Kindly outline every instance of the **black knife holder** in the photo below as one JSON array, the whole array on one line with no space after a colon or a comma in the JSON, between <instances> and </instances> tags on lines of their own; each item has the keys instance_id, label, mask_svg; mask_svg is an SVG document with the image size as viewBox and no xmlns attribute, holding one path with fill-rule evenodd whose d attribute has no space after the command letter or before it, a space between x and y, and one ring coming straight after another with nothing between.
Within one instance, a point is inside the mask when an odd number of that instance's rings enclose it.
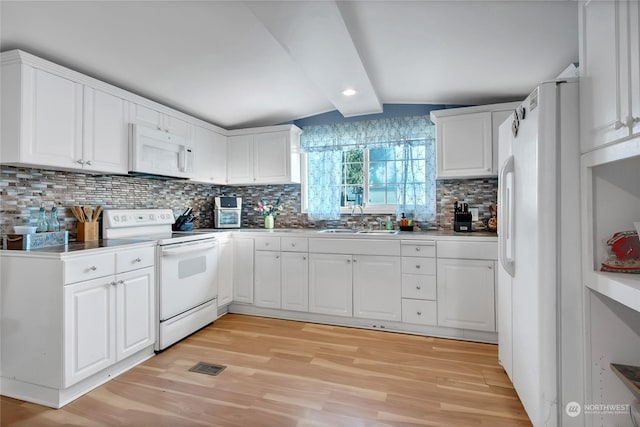
<instances>
[{"instance_id":1,"label":"black knife holder","mask_svg":"<svg viewBox=\"0 0 640 427\"><path fill-rule=\"evenodd\" d=\"M454 212L454 231L459 232L472 232L472 214L469 212Z\"/></svg>"}]
</instances>

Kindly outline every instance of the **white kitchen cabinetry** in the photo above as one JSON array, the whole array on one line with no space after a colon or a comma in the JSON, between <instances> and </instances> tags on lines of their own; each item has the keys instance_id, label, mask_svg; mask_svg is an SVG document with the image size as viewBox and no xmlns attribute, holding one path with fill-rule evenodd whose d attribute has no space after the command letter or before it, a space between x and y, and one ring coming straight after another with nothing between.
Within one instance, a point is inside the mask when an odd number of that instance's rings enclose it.
<instances>
[{"instance_id":1,"label":"white kitchen cabinetry","mask_svg":"<svg viewBox=\"0 0 640 427\"><path fill-rule=\"evenodd\" d=\"M309 253L309 312L341 316L352 316L353 312L352 301L353 303L352 259L351 255L319 253Z\"/></svg>"},{"instance_id":2,"label":"white kitchen cabinetry","mask_svg":"<svg viewBox=\"0 0 640 427\"><path fill-rule=\"evenodd\" d=\"M255 250L255 270L254 303L256 306L272 308L281 308L281 274L280 251L267 251Z\"/></svg>"},{"instance_id":3,"label":"white kitchen cabinetry","mask_svg":"<svg viewBox=\"0 0 640 427\"><path fill-rule=\"evenodd\" d=\"M454 259L444 259L438 258L437 263L438 324L440 326L488 331L495 331L495 274L494 261L486 260Z\"/></svg>"},{"instance_id":4,"label":"white kitchen cabinetry","mask_svg":"<svg viewBox=\"0 0 640 427\"><path fill-rule=\"evenodd\" d=\"M401 275L401 268L400 257L361 255L353 255L353 313L354 317L382 320L401 321L401 283L399 279Z\"/></svg>"},{"instance_id":5,"label":"white kitchen cabinetry","mask_svg":"<svg viewBox=\"0 0 640 427\"><path fill-rule=\"evenodd\" d=\"M507 103L483 106L431 111L431 120L436 124L436 137L437 179L444 179L484 177L493 177L497 176L499 165L497 165L497 135L494 131L506 116L505 112L511 112L517 107L519 103Z\"/></svg>"},{"instance_id":6,"label":"white kitchen cabinetry","mask_svg":"<svg viewBox=\"0 0 640 427\"><path fill-rule=\"evenodd\" d=\"M293 125L282 125L269 127L246 129L232 131L228 139L227 156L227 184L283 184L300 182L300 129Z\"/></svg>"},{"instance_id":7,"label":"white kitchen cabinetry","mask_svg":"<svg viewBox=\"0 0 640 427\"><path fill-rule=\"evenodd\" d=\"M306 312L309 310L309 280L308 239L301 237L282 237L281 242L281 277L282 309Z\"/></svg>"},{"instance_id":8,"label":"white kitchen cabinetry","mask_svg":"<svg viewBox=\"0 0 640 427\"><path fill-rule=\"evenodd\" d=\"M222 236L216 240L218 240L218 296L217 301L218 307L229 304L233 299L233 282L234 260L234 251L233 240L227 236Z\"/></svg>"},{"instance_id":9,"label":"white kitchen cabinetry","mask_svg":"<svg viewBox=\"0 0 640 427\"><path fill-rule=\"evenodd\" d=\"M221 134L200 126L193 126L193 142L195 146L196 154L194 161L194 177L190 180L210 184L226 184L227 166L227 137Z\"/></svg>"},{"instance_id":10,"label":"white kitchen cabinetry","mask_svg":"<svg viewBox=\"0 0 640 427\"><path fill-rule=\"evenodd\" d=\"M192 140L192 125L186 121L145 106L133 103L131 109L130 119L131 123L139 124L182 137L188 140Z\"/></svg>"},{"instance_id":11,"label":"white kitchen cabinetry","mask_svg":"<svg viewBox=\"0 0 640 427\"><path fill-rule=\"evenodd\" d=\"M129 102L111 94L85 86L84 91L83 139L84 143L82 153L76 153L77 163L82 164L84 169L121 174L128 174L128 124Z\"/></svg>"},{"instance_id":12,"label":"white kitchen cabinetry","mask_svg":"<svg viewBox=\"0 0 640 427\"><path fill-rule=\"evenodd\" d=\"M234 236L233 241L233 301L238 302L252 304L254 300L254 242L253 238L247 237Z\"/></svg>"},{"instance_id":13,"label":"white kitchen cabinetry","mask_svg":"<svg viewBox=\"0 0 640 427\"><path fill-rule=\"evenodd\" d=\"M437 325L436 256L436 241L403 241L401 245L402 263L402 320L407 323L426 325Z\"/></svg>"},{"instance_id":14,"label":"white kitchen cabinetry","mask_svg":"<svg viewBox=\"0 0 640 427\"><path fill-rule=\"evenodd\" d=\"M1 378L2 394L54 407L60 407L98 385L152 356L156 335L156 308L154 267L155 259L155 244L139 244L121 248L62 254L44 252L33 256L17 253L2 253L2 311L4 319L15 319L9 329L4 321L1 330L2 337Z\"/></svg>"},{"instance_id":15,"label":"white kitchen cabinetry","mask_svg":"<svg viewBox=\"0 0 640 427\"><path fill-rule=\"evenodd\" d=\"M581 149L583 153L604 145L640 134L640 3L635 1L614 0L610 1L596 0L582 2L580 8L580 71Z\"/></svg>"}]
</instances>

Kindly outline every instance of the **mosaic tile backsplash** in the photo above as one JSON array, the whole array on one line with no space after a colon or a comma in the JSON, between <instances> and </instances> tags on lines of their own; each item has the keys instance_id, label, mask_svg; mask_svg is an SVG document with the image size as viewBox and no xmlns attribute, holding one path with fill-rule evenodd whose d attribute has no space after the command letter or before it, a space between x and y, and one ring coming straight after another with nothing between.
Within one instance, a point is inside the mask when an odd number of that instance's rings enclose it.
<instances>
[{"instance_id":1,"label":"mosaic tile backsplash","mask_svg":"<svg viewBox=\"0 0 640 427\"><path fill-rule=\"evenodd\" d=\"M336 221L311 221L300 209L301 192L300 185L241 186L237 187L197 184L181 180L168 180L112 175L97 175L6 166L2 166L0 174L0 234L12 232L13 225L35 224L40 206L44 206L49 213L53 206L58 206L59 218L62 228L68 230L72 239L76 236L76 221L69 208L74 205L101 205L106 209L170 208L176 216L190 206L195 210L195 228L211 228L213 224L213 196L221 194L243 197L242 227L255 228L264 226L263 217L253 210L261 198L270 203L281 197L285 208L276 218L276 228L330 228L350 227L359 219L346 214ZM437 182L437 214L434 223L417 224L424 229L452 230L453 226L454 201L469 203L469 207L478 207L480 220L490 217L489 207L497 202L497 179L474 179L470 180L450 180ZM374 222L377 215L364 217L366 222ZM481 220L473 225L477 229L485 228Z\"/></svg>"}]
</instances>

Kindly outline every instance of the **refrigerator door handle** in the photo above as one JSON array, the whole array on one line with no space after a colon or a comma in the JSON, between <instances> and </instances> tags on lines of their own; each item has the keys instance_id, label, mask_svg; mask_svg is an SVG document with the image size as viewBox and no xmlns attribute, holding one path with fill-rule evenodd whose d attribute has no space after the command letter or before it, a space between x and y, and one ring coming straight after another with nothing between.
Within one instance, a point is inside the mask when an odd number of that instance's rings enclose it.
<instances>
[{"instance_id":1,"label":"refrigerator door handle","mask_svg":"<svg viewBox=\"0 0 640 427\"><path fill-rule=\"evenodd\" d=\"M501 205L499 208L501 213L498 223L499 228L500 250L499 256L500 262L505 271L512 277L515 276L514 237L514 159L511 155L505 162L500 172L499 182Z\"/></svg>"}]
</instances>

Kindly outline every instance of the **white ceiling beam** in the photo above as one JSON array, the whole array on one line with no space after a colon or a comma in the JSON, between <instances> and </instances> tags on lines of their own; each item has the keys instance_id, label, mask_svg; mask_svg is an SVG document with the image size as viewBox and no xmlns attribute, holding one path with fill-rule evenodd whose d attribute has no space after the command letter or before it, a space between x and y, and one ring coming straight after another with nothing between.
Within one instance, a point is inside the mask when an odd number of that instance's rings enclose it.
<instances>
[{"instance_id":1,"label":"white ceiling beam","mask_svg":"<svg viewBox=\"0 0 640 427\"><path fill-rule=\"evenodd\" d=\"M312 83L318 88L343 116L348 117L382 112L382 105L367 73L335 1L270 1L268 2L246 2L248 7L299 66ZM354 89L358 92L353 96L346 96L341 93L346 89Z\"/></svg>"}]
</instances>

